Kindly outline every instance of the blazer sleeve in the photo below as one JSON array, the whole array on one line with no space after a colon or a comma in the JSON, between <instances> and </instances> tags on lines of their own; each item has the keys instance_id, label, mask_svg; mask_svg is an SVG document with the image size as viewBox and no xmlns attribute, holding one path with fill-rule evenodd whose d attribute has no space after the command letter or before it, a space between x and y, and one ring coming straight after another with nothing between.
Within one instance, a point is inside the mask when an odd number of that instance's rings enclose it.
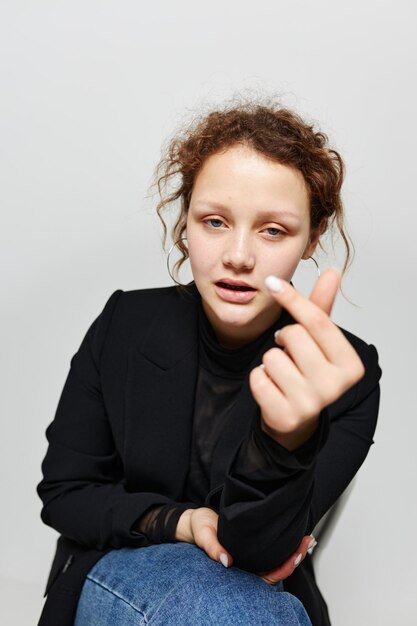
<instances>
[{"instance_id":1,"label":"blazer sleeve","mask_svg":"<svg viewBox=\"0 0 417 626\"><path fill-rule=\"evenodd\" d=\"M70 369L59 400L54 419L46 429L48 448L42 463L43 478L37 486L37 492L43 503L41 514L42 521L63 535L83 545L98 549L127 546L138 547L149 545L150 541L144 533L137 532L136 521L149 509L157 505L174 504L168 497L152 492L128 492L121 459L116 447L104 401L100 376L100 363L109 327L123 291L118 289L110 296L101 313L90 326L78 350L71 360Z\"/></svg>"},{"instance_id":2,"label":"blazer sleeve","mask_svg":"<svg viewBox=\"0 0 417 626\"><path fill-rule=\"evenodd\" d=\"M218 534L219 542L234 556L234 564L243 569L256 572L267 571L281 564L296 550L304 535L310 534L322 516L327 512L351 481L365 459L372 443L377 421L380 395L379 379L382 373L378 363L378 354L374 346L363 343L366 348L359 353L365 366L365 376L335 403L325 408L320 415L319 426L314 435L302 446L291 452L283 447L261 430L259 412L248 435L242 443L227 473L217 508L219 512ZM255 454L259 458L258 469L253 471Z\"/></svg>"}]
</instances>

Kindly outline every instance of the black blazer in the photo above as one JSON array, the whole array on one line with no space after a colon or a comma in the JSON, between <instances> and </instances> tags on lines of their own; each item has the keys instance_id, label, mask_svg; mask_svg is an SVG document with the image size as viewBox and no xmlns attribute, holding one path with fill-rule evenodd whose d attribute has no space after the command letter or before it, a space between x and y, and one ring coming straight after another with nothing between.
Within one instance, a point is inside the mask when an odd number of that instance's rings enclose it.
<instances>
[{"instance_id":1,"label":"black blazer","mask_svg":"<svg viewBox=\"0 0 417 626\"><path fill-rule=\"evenodd\" d=\"M198 291L192 282L185 296L174 287L114 292L88 330L71 364L53 421L45 431L49 444L42 466L43 478L36 488L43 504L41 519L60 533L45 592L48 596L38 626L72 626L79 597L86 574L96 561L109 550L126 546L139 547L150 545L146 536L132 533L132 525L150 506L182 500L188 470L198 358ZM276 481L256 489L233 471L234 461L255 429L259 432L259 409L252 396L247 379L224 427L224 431L213 457L210 485L205 504L219 512L218 540L233 554L235 566L252 571L265 571L279 564L295 551L304 535L309 534L347 486L366 457L375 430L379 403L379 379L381 374L376 348L342 329L362 359L367 373L362 379L321 413L319 429L309 442L292 453L270 440L279 452ZM315 581L310 555L284 583L285 589L298 596L304 604L314 625L330 624L326 606ZM266 349L276 345L272 336L253 361L253 366L259 364ZM287 313L280 317L281 324L295 322Z\"/></svg>"}]
</instances>

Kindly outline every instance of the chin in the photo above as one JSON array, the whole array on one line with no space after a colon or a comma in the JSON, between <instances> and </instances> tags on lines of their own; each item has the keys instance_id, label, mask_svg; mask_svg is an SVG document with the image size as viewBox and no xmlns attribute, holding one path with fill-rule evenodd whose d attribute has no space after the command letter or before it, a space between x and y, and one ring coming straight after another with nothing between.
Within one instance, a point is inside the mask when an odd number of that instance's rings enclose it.
<instances>
[{"instance_id":1,"label":"chin","mask_svg":"<svg viewBox=\"0 0 417 626\"><path fill-rule=\"evenodd\" d=\"M247 326L255 320L257 316L253 310L249 310L250 305L226 304L224 308L215 305L211 307L213 312L219 321L223 324L234 328Z\"/></svg>"}]
</instances>

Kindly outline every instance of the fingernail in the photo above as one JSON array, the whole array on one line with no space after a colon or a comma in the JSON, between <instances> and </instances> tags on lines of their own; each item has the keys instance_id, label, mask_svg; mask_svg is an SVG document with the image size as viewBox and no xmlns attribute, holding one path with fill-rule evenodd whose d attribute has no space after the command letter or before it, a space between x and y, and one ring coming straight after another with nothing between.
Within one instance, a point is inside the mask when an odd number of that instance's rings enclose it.
<instances>
[{"instance_id":1,"label":"fingernail","mask_svg":"<svg viewBox=\"0 0 417 626\"><path fill-rule=\"evenodd\" d=\"M280 292L283 288L283 282L278 278L272 275L270 275L265 278L265 284L271 291L276 292Z\"/></svg>"},{"instance_id":2,"label":"fingernail","mask_svg":"<svg viewBox=\"0 0 417 626\"><path fill-rule=\"evenodd\" d=\"M225 553L221 553L219 558L222 565L226 568L228 568L228 558L226 554Z\"/></svg>"},{"instance_id":3,"label":"fingernail","mask_svg":"<svg viewBox=\"0 0 417 626\"><path fill-rule=\"evenodd\" d=\"M308 550L312 549L313 548L317 545L317 542L313 536L312 537L308 545Z\"/></svg>"},{"instance_id":4,"label":"fingernail","mask_svg":"<svg viewBox=\"0 0 417 626\"><path fill-rule=\"evenodd\" d=\"M296 558L294 561L294 566L296 567L300 564L302 557L302 553L300 553Z\"/></svg>"},{"instance_id":5,"label":"fingernail","mask_svg":"<svg viewBox=\"0 0 417 626\"><path fill-rule=\"evenodd\" d=\"M265 367L264 363L261 363L259 366L260 368L265 369Z\"/></svg>"},{"instance_id":6,"label":"fingernail","mask_svg":"<svg viewBox=\"0 0 417 626\"><path fill-rule=\"evenodd\" d=\"M280 330L276 330L274 334L274 335L275 340L278 336L280 332Z\"/></svg>"}]
</instances>

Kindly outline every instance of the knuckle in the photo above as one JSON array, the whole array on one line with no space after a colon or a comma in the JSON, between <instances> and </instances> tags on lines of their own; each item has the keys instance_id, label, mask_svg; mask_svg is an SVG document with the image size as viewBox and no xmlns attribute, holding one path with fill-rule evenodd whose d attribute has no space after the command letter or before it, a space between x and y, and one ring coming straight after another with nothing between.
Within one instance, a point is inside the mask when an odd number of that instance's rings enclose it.
<instances>
[{"instance_id":1,"label":"knuckle","mask_svg":"<svg viewBox=\"0 0 417 626\"><path fill-rule=\"evenodd\" d=\"M364 365L360 358L359 357L357 364L356 370L357 380L359 380L363 378L366 372L365 366Z\"/></svg>"},{"instance_id":2,"label":"knuckle","mask_svg":"<svg viewBox=\"0 0 417 626\"><path fill-rule=\"evenodd\" d=\"M310 415L315 416L319 414L326 403L326 399L323 398L321 394L317 394L312 398L310 406Z\"/></svg>"},{"instance_id":3,"label":"knuckle","mask_svg":"<svg viewBox=\"0 0 417 626\"><path fill-rule=\"evenodd\" d=\"M268 382L267 378L258 372L254 371L250 373L249 381L252 392L258 397L262 396L262 395L268 386Z\"/></svg>"},{"instance_id":4,"label":"knuckle","mask_svg":"<svg viewBox=\"0 0 417 626\"><path fill-rule=\"evenodd\" d=\"M294 323L289 325L284 328L284 337L291 340L291 339L295 339L299 337L303 334L304 334L304 329L302 325L298 323ZM281 336L281 331L280 334Z\"/></svg>"},{"instance_id":5,"label":"knuckle","mask_svg":"<svg viewBox=\"0 0 417 626\"><path fill-rule=\"evenodd\" d=\"M263 382L264 377L263 377L259 367L257 367L250 371L249 376L249 381L252 386L257 386Z\"/></svg>"},{"instance_id":6,"label":"knuckle","mask_svg":"<svg viewBox=\"0 0 417 626\"><path fill-rule=\"evenodd\" d=\"M347 374L348 382L352 385L359 381L364 376L366 371L364 366L360 358L356 354L355 357L349 364L347 368Z\"/></svg>"},{"instance_id":7,"label":"knuckle","mask_svg":"<svg viewBox=\"0 0 417 626\"><path fill-rule=\"evenodd\" d=\"M277 354L280 352L280 349L276 347L272 347L264 353L263 358L268 360L272 360L270 359L275 357L273 356Z\"/></svg>"},{"instance_id":8,"label":"knuckle","mask_svg":"<svg viewBox=\"0 0 417 626\"><path fill-rule=\"evenodd\" d=\"M284 434L290 434L292 433L299 427L300 421L299 415L295 415L294 413L291 415L287 416L287 418L285 419L280 427L280 431Z\"/></svg>"},{"instance_id":9,"label":"knuckle","mask_svg":"<svg viewBox=\"0 0 417 626\"><path fill-rule=\"evenodd\" d=\"M251 384L256 384L259 382L258 381L262 380L263 376L261 376L261 371L259 366L258 366L254 368L249 372L249 380Z\"/></svg>"},{"instance_id":10,"label":"knuckle","mask_svg":"<svg viewBox=\"0 0 417 626\"><path fill-rule=\"evenodd\" d=\"M263 379L258 379L254 385L252 385L252 391L253 391L256 398L260 399L263 395L263 389L264 391L266 387L266 383Z\"/></svg>"}]
</instances>

